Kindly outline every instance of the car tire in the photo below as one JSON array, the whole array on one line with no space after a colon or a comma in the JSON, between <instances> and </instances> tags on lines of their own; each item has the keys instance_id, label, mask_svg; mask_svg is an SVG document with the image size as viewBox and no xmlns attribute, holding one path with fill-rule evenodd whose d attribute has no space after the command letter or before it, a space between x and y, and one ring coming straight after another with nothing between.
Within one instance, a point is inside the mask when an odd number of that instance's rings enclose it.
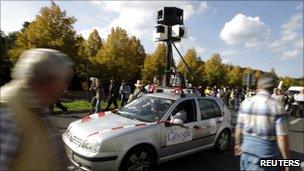
<instances>
[{"instance_id":1,"label":"car tire","mask_svg":"<svg viewBox=\"0 0 304 171\"><path fill-rule=\"evenodd\" d=\"M156 165L156 156L155 152L151 148L144 146L139 146L130 150L123 159L120 166L120 171L134 170L135 171L153 171Z\"/></svg>"},{"instance_id":2,"label":"car tire","mask_svg":"<svg viewBox=\"0 0 304 171\"><path fill-rule=\"evenodd\" d=\"M224 129L219 135L217 138L217 139L214 146L214 150L218 152L221 152L227 149L229 145L231 134L229 130L228 129Z\"/></svg>"}]
</instances>

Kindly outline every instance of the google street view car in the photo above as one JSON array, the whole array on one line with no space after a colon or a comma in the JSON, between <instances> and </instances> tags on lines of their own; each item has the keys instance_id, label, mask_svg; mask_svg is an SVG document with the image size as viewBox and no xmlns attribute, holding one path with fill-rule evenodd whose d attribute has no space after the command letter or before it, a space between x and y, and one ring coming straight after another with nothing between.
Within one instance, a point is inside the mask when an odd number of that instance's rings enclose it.
<instances>
[{"instance_id":1,"label":"google street view car","mask_svg":"<svg viewBox=\"0 0 304 171\"><path fill-rule=\"evenodd\" d=\"M222 151L227 148L231 134L231 116L226 106L220 99L212 97L202 97L198 95L189 93L182 96L177 93L169 93L165 91L161 93L146 94L134 100L120 109L115 111L101 112L90 115L71 123L66 131L62 136L68 157L75 165L85 170L152 170L159 163L177 158L203 150L213 148L218 151Z\"/></svg>"}]
</instances>

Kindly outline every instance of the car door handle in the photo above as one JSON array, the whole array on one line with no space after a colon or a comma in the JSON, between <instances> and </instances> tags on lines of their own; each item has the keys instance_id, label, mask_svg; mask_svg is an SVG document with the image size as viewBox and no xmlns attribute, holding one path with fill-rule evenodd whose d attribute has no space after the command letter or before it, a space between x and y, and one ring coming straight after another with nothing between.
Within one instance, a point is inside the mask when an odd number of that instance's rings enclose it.
<instances>
[{"instance_id":1,"label":"car door handle","mask_svg":"<svg viewBox=\"0 0 304 171\"><path fill-rule=\"evenodd\" d=\"M222 123L223 122L219 120L215 122L217 123L218 124Z\"/></svg>"},{"instance_id":2,"label":"car door handle","mask_svg":"<svg viewBox=\"0 0 304 171\"><path fill-rule=\"evenodd\" d=\"M202 129L200 126L196 125L192 128L197 129Z\"/></svg>"}]
</instances>

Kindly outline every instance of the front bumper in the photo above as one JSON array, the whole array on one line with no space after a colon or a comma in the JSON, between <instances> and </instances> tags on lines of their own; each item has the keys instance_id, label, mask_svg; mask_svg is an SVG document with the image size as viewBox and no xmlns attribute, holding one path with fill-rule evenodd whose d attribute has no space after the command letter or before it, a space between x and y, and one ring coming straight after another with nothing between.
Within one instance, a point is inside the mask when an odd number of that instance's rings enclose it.
<instances>
[{"instance_id":1,"label":"front bumper","mask_svg":"<svg viewBox=\"0 0 304 171\"><path fill-rule=\"evenodd\" d=\"M118 170L119 167L118 156L99 157L97 158L88 158L74 152L66 145L65 144L66 153L69 159L72 163L78 167L79 167L84 170L90 171L91 170L102 170L109 171Z\"/></svg>"}]
</instances>

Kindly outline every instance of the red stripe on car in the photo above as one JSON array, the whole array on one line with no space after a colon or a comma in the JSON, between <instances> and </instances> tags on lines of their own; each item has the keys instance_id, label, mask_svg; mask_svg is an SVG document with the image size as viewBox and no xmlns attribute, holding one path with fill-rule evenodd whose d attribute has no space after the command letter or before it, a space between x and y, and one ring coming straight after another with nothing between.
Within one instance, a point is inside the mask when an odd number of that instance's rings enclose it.
<instances>
[{"instance_id":1,"label":"red stripe on car","mask_svg":"<svg viewBox=\"0 0 304 171\"><path fill-rule=\"evenodd\" d=\"M105 116L105 112L98 112L98 117L100 117Z\"/></svg>"},{"instance_id":2,"label":"red stripe on car","mask_svg":"<svg viewBox=\"0 0 304 171\"><path fill-rule=\"evenodd\" d=\"M144 123L140 124L135 124L135 127L145 126L146 124L147 123Z\"/></svg>"},{"instance_id":3,"label":"red stripe on car","mask_svg":"<svg viewBox=\"0 0 304 171\"><path fill-rule=\"evenodd\" d=\"M98 134L98 132L94 132L96 133L89 134L87 137L97 134Z\"/></svg>"},{"instance_id":4,"label":"red stripe on car","mask_svg":"<svg viewBox=\"0 0 304 171\"><path fill-rule=\"evenodd\" d=\"M90 116L86 116L80 120L83 122L86 122L90 120L92 118Z\"/></svg>"},{"instance_id":5,"label":"red stripe on car","mask_svg":"<svg viewBox=\"0 0 304 171\"><path fill-rule=\"evenodd\" d=\"M122 129L123 127L122 126L120 127L111 128L111 130L113 130Z\"/></svg>"}]
</instances>

